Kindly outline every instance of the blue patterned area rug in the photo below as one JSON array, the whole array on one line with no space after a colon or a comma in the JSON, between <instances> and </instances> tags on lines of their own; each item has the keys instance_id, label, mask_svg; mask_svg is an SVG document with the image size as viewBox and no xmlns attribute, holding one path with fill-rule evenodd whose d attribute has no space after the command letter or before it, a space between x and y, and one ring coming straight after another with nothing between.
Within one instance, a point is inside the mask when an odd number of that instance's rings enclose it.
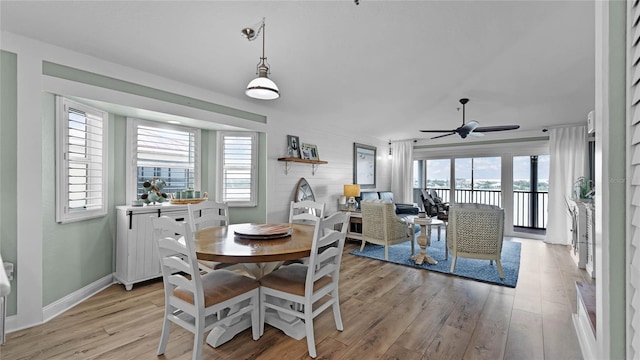
<instances>
[{"instance_id":1,"label":"blue patterned area rug","mask_svg":"<svg viewBox=\"0 0 640 360\"><path fill-rule=\"evenodd\" d=\"M502 250L501 259L505 280L500 279L495 262L491 266L488 260L480 260L458 257L453 275L488 283L511 287L516 287L519 271L521 247L521 243L505 239ZM424 264L418 265L411 260L411 246L409 242L389 246L389 262L407 266L449 274L452 257L449 253L449 259L444 259L445 254L444 250L445 238L444 230L442 234L441 241L437 241L437 231L433 231L431 245L427 247L427 253L439 263L435 265ZM359 248L350 252L350 254L384 261L384 246L367 243L362 253ZM416 254L419 253L419 245L415 244Z\"/></svg>"}]
</instances>

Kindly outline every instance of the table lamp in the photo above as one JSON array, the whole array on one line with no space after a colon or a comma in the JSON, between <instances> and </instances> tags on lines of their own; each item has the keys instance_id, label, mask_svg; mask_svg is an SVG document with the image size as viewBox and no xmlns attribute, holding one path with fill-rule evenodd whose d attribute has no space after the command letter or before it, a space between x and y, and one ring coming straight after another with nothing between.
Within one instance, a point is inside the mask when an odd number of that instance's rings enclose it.
<instances>
[{"instance_id":1,"label":"table lamp","mask_svg":"<svg viewBox=\"0 0 640 360\"><path fill-rule=\"evenodd\" d=\"M345 185L344 186L344 195L348 198L347 202L348 204L348 208L354 210L356 209L356 202L355 197L359 196L360 194L360 185L354 184L347 184Z\"/></svg>"}]
</instances>

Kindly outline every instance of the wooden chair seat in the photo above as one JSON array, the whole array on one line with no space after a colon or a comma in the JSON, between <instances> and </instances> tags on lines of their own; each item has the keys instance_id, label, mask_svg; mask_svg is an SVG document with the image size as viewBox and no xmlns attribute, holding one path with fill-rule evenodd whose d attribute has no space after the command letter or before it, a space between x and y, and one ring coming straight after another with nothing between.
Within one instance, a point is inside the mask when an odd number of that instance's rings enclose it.
<instances>
[{"instance_id":1,"label":"wooden chair seat","mask_svg":"<svg viewBox=\"0 0 640 360\"><path fill-rule=\"evenodd\" d=\"M259 287L259 282L253 279L241 275L228 270L220 269L206 274L202 276L202 282L205 300L204 303L205 307L209 307L250 291ZM188 303L193 304L193 293L180 287L176 287L173 292L176 297L181 299Z\"/></svg>"},{"instance_id":2,"label":"wooden chair seat","mask_svg":"<svg viewBox=\"0 0 640 360\"><path fill-rule=\"evenodd\" d=\"M300 264L291 264L267 275L259 280L261 285L272 289L296 295L303 297L305 294L305 288L306 278L308 270L308 266ZM317 291L332 282L331 276L325 276L313 282L313 292Z\"/></svg>"}]
</instances>

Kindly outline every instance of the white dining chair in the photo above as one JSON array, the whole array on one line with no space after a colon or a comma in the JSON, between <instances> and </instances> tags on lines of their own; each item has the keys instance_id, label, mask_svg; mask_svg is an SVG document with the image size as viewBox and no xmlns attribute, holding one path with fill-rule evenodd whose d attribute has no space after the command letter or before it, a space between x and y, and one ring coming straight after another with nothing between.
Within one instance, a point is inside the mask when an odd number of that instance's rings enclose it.
<instances>
[{"instance_id":1,"label":"white dining chair","mask_svg":"<svg viewBox=\"0 0 640 360\"><path fill-rule=\"evenodd\" d=\"M188 204L188 217L187 221L191 227L191 231L195 232L203 228L213 226L229 226L229 209L227 203L221 203L209 200L194 204ZM213 271L214 269L228 266L228 264L210 261L198 260L201 270L207 272Z\"/></svg>"},{"instance_id":2,"label":"white dining chair","mask_svg":"<svg viewBox=\"0 0 640 360\"><path fill-rule=\"evenodd\" d=\"M323 218L325 210L325 205L326 204L308 200L297 202L291 201L290 205L289 220L290 223L315 223L318 218Z\"/></svg>"},{"instance_id":3,"label":"white dining chair","mask_svg":"<svg viewBox=\"0 0 640 360\"><path fill-rule=\"evenodd\" d=\"M291 201L290 206L289 219L289 223L294 223L316 225L319 219L324 218L325 204L309 200L305 200L297 202ZM285 262L285 264L300 263L308 264L309 257Z\"/></svg>"},{"instance_id":4,"label":"white dining chair","mask_svg":"<svg viewBox=\"0 0 640 360\"><path fill-rule=\"evenodd\" d=\"M229 225L229 209L227 204L213 201L211 199L194 204L188 204L188 216L192 231L196 231L208 226L224 226Z\"/></svg>"},{"instance_id":5,"label":"white dining chair","mask_svg":"<svg viewBox=\"0 0 640 360\"><path fill-rule=\"evenodd\" d=\"M282 267L260 279L261 288L260 334L263 334L267 310L272 310L286 315L298 317L304 321L309 354L312 358L316 358L316 353L313 324L313 319L327 308L332 307L337 330L343 331L343 325L340 312L338 290L338 284L340 267L350 214L346 212L337 212L325 219L320 218L314 232L310 258L308 265L300 264L293 264ZM320 252L320 247L325 250Z\"/></svg>"},{"instance_id":6,"label":"white dining chair","mask_svg":"<svg viewBox=\"0 0 640 360\"><path fill-rule=\"evenodd\" d=\"M201 275L197 264L193 233L189 225L166 216L153 219L154 232L161 264L164 285L165 307L162 332L157 355L164 354L173 322L194 334L193 354L192 359L201 360L204 335L215 327L232 323L236 319L250 313L253 340L259 339L259 281L224 269L217 270Z\"/></svg>"}]
</instances>

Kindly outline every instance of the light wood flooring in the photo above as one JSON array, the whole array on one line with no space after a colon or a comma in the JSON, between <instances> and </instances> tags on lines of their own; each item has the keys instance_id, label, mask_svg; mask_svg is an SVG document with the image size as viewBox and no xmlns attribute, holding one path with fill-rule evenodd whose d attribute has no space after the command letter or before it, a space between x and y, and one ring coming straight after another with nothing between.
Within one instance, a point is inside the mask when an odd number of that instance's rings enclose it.
<instances>
[{"instance_id":1,"label":"light wood flooring","mask_svg":"<svg viewBox=\"0 0 640 360\"><path fill-rule=\"evenodd\" d=\"M346 242L340 282L340 295L344 332L336 331L331 310L327 310L315 320L315 329L318 359L563 359L582 359L571 316L575 309L575 281L586 281L586 273L577 269L566 246L548 245L536 240L516 239L522 242L521 268L516 289L471 281L452 276L401 266L346 254L359 245L354 242ZM112 286L45 324L8 335L7 343L0 348L0 359L191 359L192 335L177 326L173 326L166 354L157 358L155 352L159 340L163 310L162 280L135 285L128 293L121 284ZM203 359L308 359L306 340L297 341L267 325L264 334L258 341L253 341L248 330L216 349L204 344Z\"/></svg>"}]
</instances>

